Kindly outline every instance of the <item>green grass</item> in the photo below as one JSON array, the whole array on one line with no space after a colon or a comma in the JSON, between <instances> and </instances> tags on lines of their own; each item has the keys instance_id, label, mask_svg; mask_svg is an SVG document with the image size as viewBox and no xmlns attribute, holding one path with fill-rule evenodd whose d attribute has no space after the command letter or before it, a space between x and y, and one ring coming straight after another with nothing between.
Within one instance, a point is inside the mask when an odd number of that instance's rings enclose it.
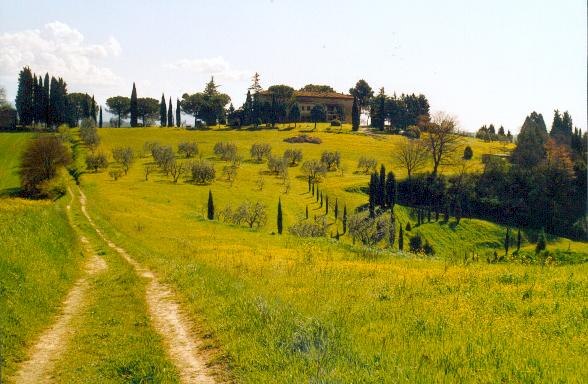
<instances>
[{"instance_id":1,"label":"green grass","mask_svg":"<svg viewBox=\"0 0 588 384\"><path fill-rule=\"evenodd\" d=\"M79 268L83 259L75 234L68 223L63 200L55 204L44 202L34 202L18 199L0 199L0 327L2 343L3 367L2 374L5 379L15 370L16 364L26 358L27 349L35 342L38 335L52 321L59 310L63 299L79 274Z\"/></svg>"},{"instance_id":2,"label":"green grass","mask_svg":"<svg viewBox=\"0 0 588 384\"><path fill-rule=\"evenodd\" d=\"M20 180L18 174L18 167L20 160L20 155L25 143L32 137L33 133L20 132L16 133L0 133L0 195L6 194L15 191L20 185Z\"/></svg>"},{"instance_id":3,"label":"green grass","mask_svg":"<svg viewBox=\"0 0 588 384\"><path fill-rule=\"evenodd\" d=\"M85 175L82 183L89 199L89 210L110 237L175 287L202 334L212 341L216 358L238 382L436 382L440 381L511 382L577 382L588 375L586 350L588 325L588 270L586 265L541 266L516 264L486 264L483 255L496 249L501 251L505 228L487 221L463 219L458 226L431 222L416 228L432 243L439 258L428 259L397 252L366 253L344 236L339 243L330 239L305 240L288 235L274 236L277 199L281 196L286 228L303 215L307 204L311 215L322 213L310 195L299 168L290 168L291 190L286 194L280 180L264 173L266 166L247 161L250 144L268 141L277 155L290 147L302 148L305 159L318 158L323 150L340 150L343 160L344 173L330 173L320 188L350 210L366 203L366 196L354 190L367 184L368 176L354 173L357 160L364 153L379 159L402 178L403 172L389 158L404 138L388 135L375 138L343 131L326 132L324 125L310 135L322 138L323 144L285 144L282 139L297 134L297 130L261 130L256 132L227 130L189 131L177 129L101 129L102 150L108 152L115 145L129 145L138 151L146 140L175 145L182 141L198 141L202 157L212 159L219 175L224 163L213 158L212 147L218 141L234 141L245 159L233 185L220 178L210 186L197 186L181 180L177 185L158 173L145 182L141 166L152 161L151 157L140 158L127 175L115 182L105 172ZM263 201L269 206L269 223L258 231L205 220L207 190L213 190L217 211L228 204L236 205L246 199ZM586 243L551 238L547 249L571 249L586 253ZM471 139L474 150L473 169L480 168L479 155L494 151L494 145ZM480 262L463 263L463 253L475 248L481 253ZM405 224L409 214L407 208L397 206L398 219ZM265 188L259 192L255 182L261 175L265 180Z\"/></svg>"},{"instance_id":4,"label":"green grass","mask_svg":"<svg viewBox=\"0 0 588 384\"><path fill-rule=\"evenodd\" d=\"M151 326L145 299L145 283L121 257L106 246L102 240L98 239L94 231L80 213L78 204L74 204L75 220L96 251L107 263L108 269L93 277L91 294L82 314L72 325L75 333L67 350L56 366L54 375L57 381L63 383L114 383L127 382L131 383L156 382L174 383L179 382L175 369L167 357L160 337Z\"/></svg>"}]
</instances>

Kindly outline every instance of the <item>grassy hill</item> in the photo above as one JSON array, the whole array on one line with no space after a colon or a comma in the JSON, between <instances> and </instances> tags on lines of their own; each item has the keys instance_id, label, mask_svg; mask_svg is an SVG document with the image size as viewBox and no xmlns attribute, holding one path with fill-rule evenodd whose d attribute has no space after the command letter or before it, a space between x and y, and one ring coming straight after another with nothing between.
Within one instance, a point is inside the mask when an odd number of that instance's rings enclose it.
<instances>
[{"instance_id":1,"label":"grassy hill","mask_svg":"<svg viewBox=\"0 0 588 384\"><path fill-rule=\"evenodd\" d=\"M159 172L145 180L142 167L154 160L148 155L137 160L127 175L114 182L106 172L84 175L81 183L89 198L89 209L99 225L114 239L145 264L157 271L177 289L192 317L202 323L201 333L217 347L217 358L225 361L238 382L312 381L364 381L373 382L456 381L474 377L479 381L573 381L587 375L584 350L588 309L582 301L588 291L587 265L541 266L517 264L486 264L485 255L501 249L505 228L482 220L463 219L458 226L429 223L417 228L434 245L438 258L428 259L398 252L367 252L347 239L300 239L288 234L274 235L278 196L283 202L285 228L303 216L307 204L311 215L323 213L309 193L299 167L289 169L289 191L279 178L265 173L267 166L249 161L248 148L255 142L271 143L272 153L281 155L286 148L301 148L305 159L318 159L323 150L340 150L344 172L331 172L319 188L351 211L368 200L358 189L368 183L368 175L354 173L359 156L373 156L403 178L403 172L391 159L391 154L404 138L388 135L374 137L321 126L318 132L307 133L322 139L322 144L288 144L282 140L309 129L304 126L293 129L241 131L222 129L187 131L180 129L101 129L101 150L107 153L115 146L130 146L139 153L147 140L175 146L182 141L198 141L200 157L214 161L218 178L211 186L200 186L181 180L176 184ZM217 212L228 204L235 206L247 199L267 203L269 223L258 231L205 219L208 190L213 192ZM211 148L219 141L235 142L244 159L233 184L220 175L224 162L216 159ZM500 145L467 139L474 151L471 169L481 168L480 158L483 153L497 153L503 149ZM552 238L547 249L562 248L586 253L587 244ZM480 262L463 262L464 253L476 248ZM398 218L405 223L409 218L409 209L397 206ZM264 180L263 190L258 188L260 178Z\"/></svg>"},{"instance_id":2,"label":"grassy hill","mask_svg":"<svg viewBox=\"0 0 588 384\"><path fill-rule=\"evenodd\" d=\"M18 173L18 167L20 159L20 154L23 147L27 140L32 137L32 134L27 132L16 132L12 133L0 133L0 195L12 192L20 185Z\"/></svg>"}]
</instances>

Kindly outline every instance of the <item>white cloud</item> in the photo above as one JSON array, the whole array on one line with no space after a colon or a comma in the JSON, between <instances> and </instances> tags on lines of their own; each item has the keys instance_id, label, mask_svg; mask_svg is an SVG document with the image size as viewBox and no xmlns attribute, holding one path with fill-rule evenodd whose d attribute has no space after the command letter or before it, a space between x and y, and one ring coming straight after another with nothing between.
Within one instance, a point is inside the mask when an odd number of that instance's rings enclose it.
<instances>
[{"instance_id":1,"label":"white cloud","mask_svg":"<svg viewBox=\"0 0 588 384\"><path fill-rule=\"evenodd\" d=\"M114 85L122 80L109 68L99 63L99 61L120 55L121 47L117 40L112 36L102 44L89 44L84 41L84 36L77 30L62 22L55 21L46 24L40 29L26 30L13 33L0 33L0 75L13 77L25 66L30 66L33 71L39 74L47 72L51 75L63 77L69 84L94 85Z\"/></svg>"},{"instance_id":2,"label":"white cloud","mask_svg":"<svg viewBox=\"0 0 588 384\"><path fill-rule=\"evenodd\" d=\"M164 64L164 69L188 71L199 74L206 74L213 75L224 80L243 80L248 79L251 75L250 71L241 70L232 68L229 62L225 60L221 55L220 57L189 59L181 59L170 63Z\"/></svg>"}]
</instances>

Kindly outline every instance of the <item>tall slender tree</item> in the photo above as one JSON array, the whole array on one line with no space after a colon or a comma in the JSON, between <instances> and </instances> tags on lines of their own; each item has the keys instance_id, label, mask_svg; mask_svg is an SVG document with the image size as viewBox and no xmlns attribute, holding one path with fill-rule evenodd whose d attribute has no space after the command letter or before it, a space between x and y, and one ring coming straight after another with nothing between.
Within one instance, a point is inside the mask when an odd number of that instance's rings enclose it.
<instances>
[{"instance_id":1,"label":"tall slender tree","mask_svg":"<svg viewBox=\"0 0 588 384\"><path fill-rule=\"evenodd\" d=\"M138 125L138 116L137 97L137 93L135 84L133 81L133 86L130 101L130 123L131 127L137 127Z\"/></svg>"},{"instance_id":2,"label":"tall slender tree","mask_svg":"<svg viewBox=\"0 0 588 384\"><path fill-rule=\"evenodd\" d=\"M165 127L167 122L167 111L165 99L164 94L162 94L160 105L160 123L161 127Z\"/></svg>"},{"instance_id":3,"label":"tall slender tree","mask_svg":"<svg viewBox=\"0 0 588 384\"><path fill-rule=\"evenodd\" d=\"M97 106L95 100L94 95L92 95L91 104L91 110L90 108L91 117L94 121L96 124L97 118Z\"/></svg>"},{"instance_id":4,"label":"tall slender tree","mask_svg":"<svg viewBox=\"0 0 588 384\"><path fill-rule=\"evenodd\" d=\"M505 257L506 255L507 257L510 244L510 228L508 227L507 227L504 241Z\"/></svg>"},{"instance_id":5,"label":"tall slender tree","mask_svg":"<svg viewBox=\"0 0 588 384\"><path fill-rule=\"evenodd\" d=\"M102 128L103 126L103 121L102 108L100 105L99 110L99 119L98 124L99 128Z\"/></svg>"},{"instance_id":6,"label":"tall slender tree","mask_svg":"<svg viewBox=\"0 0 588 384\"><path fill-rule=\"evenodd\" d=\"M338 210L339 212L338 205L338 199L336 198L334 209L334 216L336 221L338 218Z\"/></svg>"},{"instance_id":7,"label":"tall slender tree","mask_svg":"<svg viewBox=\"0 0 588 384\"><path fill-rule=\"evenodd\" d=\"M214 218L214 207L213 198L211 190L209 190L208 203L207 217L209 220L213 220Z\"/></svg>"},{"instance_id":8,"label":"tall slender tree","mask_svg":"<svg viewBox=\"0 0 588 384\"><path fill-rule=\"evenodd\" d=\"M43 107L44 117L45 126L47 127L50 123L50 110L49 99L50 81L48 73L46 73L44 78L43 85L44 103Z\"/></svg>"},{"instance_id":9,"label":"tall slender tree","mask_svg":"<svg viewBox=\"0 0 588 384\"><path fill-rule=\"evenodd\" d=\"M354 131L358 131L360 123L360 113L358 103L357 101L357 97L354 97L353 101L352 110L352 130Z\"/></svg>"},{"instance_id":10,"label":"tall slender tree","mask_svg":"<svg viewBox=\"0 0 588 384\"><path fill-rule=\"evenodd\" d=\"M346 205L344 205L342 221L343 227L343 233L345 234L347 231L347 210Z\"/></svg>"},{"instance_id":11,"label":"tall slender tree","mask_svg":"<svg viewBox=\"0 0 588 384\"><path fill-rule=\"evenodd\" d=\"M16 100L16 108L20 124L24 126L27 126L32 124L34 118L33 83L33 76L29 67L25 67L20 72L18 82L18 86Z\"/></svg>"},{"instance_id":12,"label":"tall slender tree","mask_svg":"<svg viewBox=\"0 0 588 384\"><path fill-rule=\"evenodd\" d=\"M379 204L381 208L385 208L386 202L386 170L384 164L381 164L380 172L379 176L377 194L377 200L378 206Z\"/></svg>"},{"instance_id":13,"label":"tall slender tree","mask_svg":"<svg viewBox=\"0 0 588 384\"><path fill-rule=\"evenodd\" d=\"M176 117L175 115L176 125L177 127L181 127L181 112L180 101L181 100L177 99L176 106Z\"/></svg>"},{"instance_id":14,"label":"tall slender tree","mask_svg":"<svg viewBox=\"0 0 588 384\"><path fill-rule=\"evenodd\" d=\"M403 250L404 239L403 238L403 227L401 223L400 226L399 231L398 246L399 250Z\"/></svg>"},{"instance_id":15,"label":"tall slender tree","mask_svg":"<svg viewBox=\"0 0 588 384\"><path fill-rule=\"evenodd\" d=\"M282 220L283 220L282 215L281 199L280 198L278 202L277 219L277 226L278 234L282 234L283 225Z\"/></svg>"},{"instance_id":16,"label":"tall slender tree","mask_svg":"<svg viewBox=\"0 0 588 384\"><path fill-rule=\"evenodd\" d=\"M173 113L171 96L169 99L169 105L167 113L167 125L168 127L172 127L174 126Z\"/></svg>"},{"instance_id":17,"label":"tall slender tree","mask_svg":"<svg viewBox=\"0 0 588 384\"><path fill-rule=\"evenodd\" d=\"M517 239L517 254L520 250L522 239L520 227L518 228Z\"/></svg>"},{"instance_id":18,"label":"tall slender tree","mask_svg":"<svg viewBox=\"0 0 588 384\"><path fill-rule=\"evenodd\" d=\"M393 210L396 202L397 196L396 198L397 190L395 176L393 172L389 172L387 176L386 183L386 205Z\"/></svg>"}]
</instances>

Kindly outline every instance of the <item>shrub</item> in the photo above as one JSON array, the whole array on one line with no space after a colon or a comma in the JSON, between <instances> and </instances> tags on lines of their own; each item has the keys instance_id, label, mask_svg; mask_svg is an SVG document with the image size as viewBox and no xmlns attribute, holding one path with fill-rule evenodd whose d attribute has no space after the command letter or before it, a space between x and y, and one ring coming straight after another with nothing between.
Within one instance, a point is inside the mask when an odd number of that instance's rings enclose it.
<instances>
[{"instance_id":1,"label":"shrub","mask_svg":"<svg viewBox=\"0 0 588 384\"><path fill-rule=\"evenodd\" d=\"M23 152L20 171L22 189L27 194L32 196L37 195L43 195L39 187L44 182L52 179L57 176L59 169L68 165L71 161L71 157L69 152L60 139L54 136L42 136L30 141Z\"/></svg>"},{"instance_id":2,"label":"shrub","mask_svg":"<svg viewBox=\"0 0 588 384\"><path fill-rule=\"evenodd\" d=\"M102 153L97 153L99 154L88 154L86 157L86 163L87 169L89 169L97 173L98 169L104 169L108 167L108 161L106 155Z\"/></svg>"},{"instance_id":3,"label":"shrub","mask_svg":"<svg viewBox=\"0 0 588 384\"><path fill-rule=\"evenodd\" d=\"M115 147L112 151L113 157L115 161L119 163L125 174L126 175L132 164L134 160L134 153L130 147Z\"/></svg>"},{"instance_id":4,"label":"shrub","mask_svg":"<svg viewBox=\"0 0 588 384\"><path fill-rule=\"evenodd\" d=\"M153 157L157 165L161 168L165 175L168 174L172 165L175 161L175 154L171 146L164 146L156 145L152 150Z\"/></svg>"},{"instance_id":5,"label":"shrub","mask_svg":"<svg viewBox=\"0 0 588 384\"><path fill-rule=\"evenodd\" d=\"M334 152L326 151L322 153L321 158L321 163L325 164L327 168L327 170L336 170L340 165L340 153L337 151Z\"/></svg>"},{"instance_id":6,"label":"shrub","mask_svg":"<svg viewBox=\"0 0 588 384\"><path fill-rule=\"evenodd\" d=\"M287 149L284 153L283 158L287 161L290 166L295 166L300 162L302 161L303 155L301 150L297 149Z\"/></svg>"},{"instance_id":7,"label":"shrub","mask_svg":"<svg viewBox=\"0 0 588 384\"><path fill-rule=\"evenodd\" d=\"M305 134L304 134L293 137L284 139L285 142L292 143L304 143L321 144L322 140L320 138L316 137L312 137Z\"/></svg>"},{"instance_id":8,"label":"shrub","mask_svg":"<svg viewBox=\"0 0 588 384\"><path fill-rule=\"evenodd\" d=\"M463 159L468 160L470 160L473 156L473 151L470 146L466 146L466 148L464 150Z\"/></svg>"},{"instance_id":9,"label":"shrub","mask_svg":"<svg viewBox=\"0 0 588 384\"><path fill-rule=\"evenodd\" d=\"M186 158L190 158L194 155L198 154L198 147L196 142L182 142L178 144L178 153L183 154L184 154Z\"/></svg>"},{"instance_id":10,"label":"shrub","mask_svg":"<svg viewBox=\"0 0 588 384\"><path fill-rule=\"evenodd\" d=\"M378 243L386 237L389 233L389 228L390 222L388 218L383 216L379 216L374 218L371 218L363 213L350 215L348 222L348 229L350 234L354 241L357 240L361 241L365 245L371 246Z\"/></svg>"},{"instance_id":11,"label":"shrub","mask_svg":"<svg viewBox=\"0 0 588 384\"><path fill-rule=\"evenodd\" d=\"M237 155L237 146L233 143L223 142L219 142L215 144L213 149L214 153L222 160L228 161L234 159Z\"/></svg>"},{"instance_id":12,"label":"shrub","mask_svg":"<svg viewBox=\"0 0 588 384\"><path fill-rule=\"evenodd\" d=\"M330 125L333 126L341 126L341 121L337 119L334 119L330 121Z\"/></svg>"},{"instance_id":13,"label":"shrub","mask_svg":"<svg viewBox=\"0 0 588 384\"><path fill-rule=\"evenodd\" d=\"M409 247L411 252L416 253L422 251L423 249L422 236L418 233L417 233L409 239Z\"/></svg>"},{"instance_id":14,"label":"shrub","mask_svg":"<svg viewBox=\"0 0 588 384\"><path fill-rule=\"evenodd\" d=\"M271 145L266 143L255 143L251 146L250 153L250 154L253 159L259 163L263 162L263 158L269 158L271 155Z\"/></svg>"},{"instance_id":15,"label":"shrub","mask_svg":"<svg viewBox=\"0 0 588 384\"><path fill-rule=\"evenodd\" d=\"M377 160L376 159L363 156L362 155L359 159L357 167L360 170L365 174L367 174L372 173L376 171L377 164Z\"/></svg>"},{"instance_id":16,"label":"shrub","mask_svg":"<svg viewBox=\"0 0 588 384\"><path fill-rule=\"evenodd\" d=\"M435 253L433 248L430 244L428 240L425 240L425 243L423 247L423 252L427 255L431 256Z\"/></svg>"},{"instance_id":17,"label":"shrub","mask_svg":"<svg viewBox=\"0 0 588 384\"><path fill-rule=\"evenodd\" d=\"M98 146L100 142L100 138L97 131L96 125L93 119L89 118L83 118L80 123L80 137L84 143L93 151Z\"/></svg>"},{"instance_id":18,"label":"shrub","mask_svg":"<svg viewBox=\"0 0 588 384\"><path fill-rule=\"evenodd\" d=\"M246 201L233 210L231 206L225 207L219 214L219 219L225 222L238 225L247 224L251 228L260 228L266 224L267 220L266 206L259 201L254 203L249 201Z\"/></svg>"},{"instance_id":19,"label":"shrub","mask_svg":"<svg viewBox=\"0 0 588 384\"><path fill-rule=\"evenodd\" d=\"M302 169L303 173L310 177L313 182L315 182L319 180L326 175L327 169L325 165L321 162L317 160L311 160L303 162Z\"/></svg>"},{"instance_id":20,"label":"shrub","mask_svg":"<svg viewBox=\"0 0 588 384\"><path fill-rule=\"evenodd\" d=\"M57 176L51 179L42 181L39 185L39 196L46 197L50 199L55 200L66 194L67 186L66 180L62 173L64 171L59 171Z\"/></svg>"},{"instance_id":21,"label":"shrub","mask_svg":"<svg viewBox=\"0 0 588 384\"><path fill-rule=\"evenodd\" d=\"M119 179L122 174L122 172L118 169L113 169L109 171L109 176L115 181Z\"/></svg>"},{"instance_id":22,"label":"shrub","mask_svg":"<svg viewBox=\"0 0 588 384\"><path fill-rule=\"evenodd\" d=\"M207 184L212 182L215 178L215 170L212 163L206 160L199 160L191 163L189 166L190 171L192 176L192 180L196 183L201 184Z\"/></svg>"},{"instance_id":23,"label":"shrub","mask_svg":"<svg viewBox=\"0 0 588 384\"><path fill-rule=\"evenodd\" d=\"M419 139L421 135L421 132L418 126L412 125L408 127L407 128L404 133L405 136L411 139Z\"/></svg>"},{"instance_id":24,"label":"shrub","mask_svg":"<svg viewBox=\"0 0 588 384\"><path fill-rule=\"evenodd\" d=\"M315 222L311 222L304 220L299 221L288 228L289 232L293 235L300 237L322 237L326 236L327 230L327 220L323 217L319 217Z\"/></svg>"},{"instance_id":25,"label":"shrub","mask_svg":"<svg viewBox=\"0 0 588 384\"><path fill-rule=\"evenodd\" d=\"M274 157L270 155L268 159L268 167L270 172L277 175L283 176L284 174L287 175L288 171L288 164L286 159L282 158Z\"/></svg>"}]
</instances>

